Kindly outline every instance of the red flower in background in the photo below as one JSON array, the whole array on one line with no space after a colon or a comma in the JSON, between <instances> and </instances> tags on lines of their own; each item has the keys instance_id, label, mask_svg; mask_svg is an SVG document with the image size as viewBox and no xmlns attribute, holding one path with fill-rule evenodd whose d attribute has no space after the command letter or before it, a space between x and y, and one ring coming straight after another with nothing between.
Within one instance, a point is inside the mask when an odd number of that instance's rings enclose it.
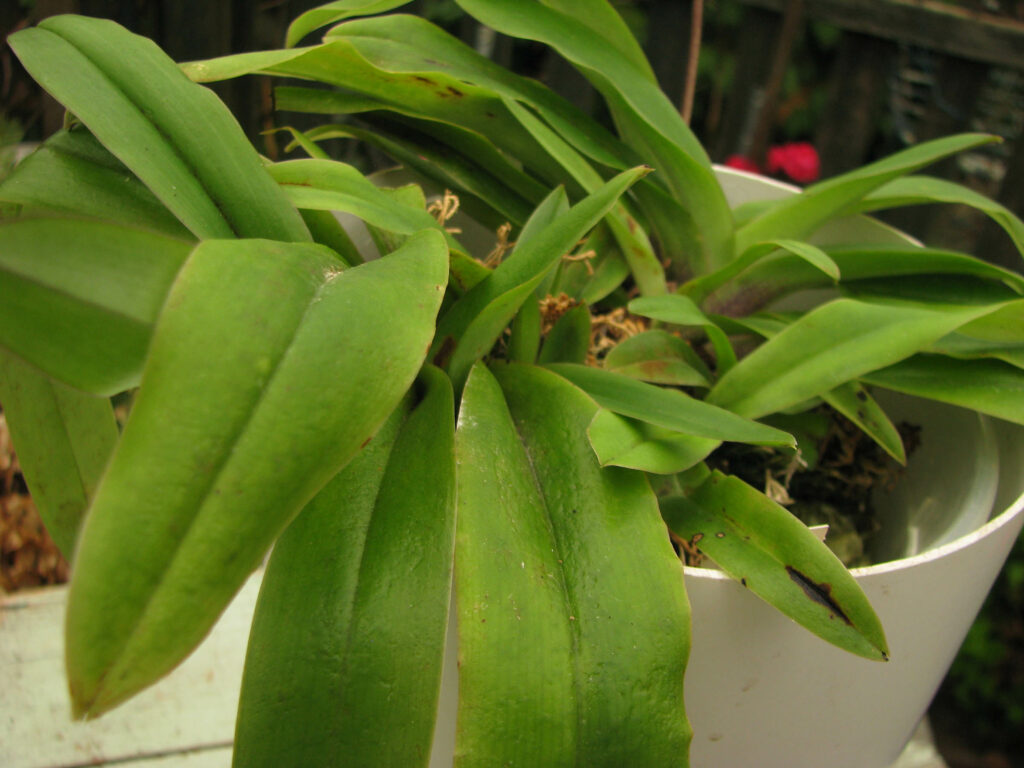
<instances>
[{"instance_id":1,"label":"red flower in background","mask_svg":"<svg viewBox=\"0 0 1024 768\"><path fill-rule=\"evenodd\" d=\"M736 169L753 173L761 173L761 171L755 162L742 155L735 154L728 157L725 161L724 165Z\"/></svg>"},{"instance_id":2,"label":"red flower in background","mask_svg":"<svg viewBox=\"0 0 1024 768\"><path fill-rule=\"evenodd\" d=\"M795 142L769 148L767 159L767 172L774 174L783 173L795 182L802 183L814 182L820 175L820 165L818 153L811 143L803 142Z\"/></svg>"}]
</instances>

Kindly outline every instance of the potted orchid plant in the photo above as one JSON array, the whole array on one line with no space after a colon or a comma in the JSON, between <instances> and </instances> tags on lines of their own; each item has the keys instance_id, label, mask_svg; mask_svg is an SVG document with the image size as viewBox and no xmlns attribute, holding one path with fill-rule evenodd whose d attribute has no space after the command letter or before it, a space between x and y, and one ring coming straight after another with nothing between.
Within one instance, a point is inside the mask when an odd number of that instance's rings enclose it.
<instances>
[{"instance_id":1,"label":"potted orchid plant","mask_svg":"<svg viewBox=\"0 0 1024 768\"><path fill-rule=\"evenodd\" d=\"M813 462L823 410L841 416L897 462L906 460L903 439L873 391L892 389L1023 425L1024 278L970 256L893 241L823 243L811 237L835 218L924 201L963 202L984 209L1024 246L1024 225L1013 213L959 187L915 174L935 161L994 139L973 134L930 142L782 198L733 207L704 150L660 91L637 43L605 0L458 0L463 9L499 32L547 43L588 76L606 100L616 129L610 132L540 84L505 71L422 19L388 12L404 3L338 1L308 12L293 22L285 48L177 66L154 45L109 22L72 16L54 17L9 38L24 67L68 110L67 125L0 184L0 395L23 466L51 533L73 563L66 626L67 677L75 715L97 718L172 670L201 640L273 546L250 638L235 741L235 765L426 765L433 740L453 581L459 666L457 765L686 765L691 735L683 699L691 620L680 555L711 558L743 587L840 649L881 662L890 656L882 625L851 572L782 503L776 486L756 487L715 461L722 445L751 445L791 466ZM201 83L253 73L291 78L276 89L279 109L355 117L292 135L308 158L271 163L258 157L225 107ZM420 185L377 186L352 167L328 158L317 142L334 136L362 140L384 150L442 198L432 214ZM493 235L493 252L472 247L450 217L455 204ZM337 222L338 211L365 221L372 250ZM134 393L123 432L115 426L111 397ZM309 32L328 26L321 43L295 48Z\"/></svg>"}]
</instances>

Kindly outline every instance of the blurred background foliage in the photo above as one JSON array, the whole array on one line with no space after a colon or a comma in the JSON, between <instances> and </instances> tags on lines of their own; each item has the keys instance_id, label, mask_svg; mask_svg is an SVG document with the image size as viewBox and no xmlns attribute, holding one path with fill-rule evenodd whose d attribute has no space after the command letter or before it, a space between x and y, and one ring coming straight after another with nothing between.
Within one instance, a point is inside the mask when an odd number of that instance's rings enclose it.
<instances>
[{"instance_id":1,"label":"blurred background foliage","mask_svg":"<svg viewBox=\"0 0 1024 768\"><path fill-rule=\"evenodd\" d=\"M965 130L983 130L1004 136L1004 143L959 157L931 171L969 186L1024 214L1024 0L966 0L915 4L882 0L705 0L692 125L714 160L773 173L785 180L804 182L838 173L917 141ZM1019 541L937 698L932 713L937 737L951 767L1024 765L1024 545ZM46 16L66 12L109 17L153 39L177 60L201 59L231 52L279 47L289 21L319 0L5 0L0 3L0 27L3 37ZM570 65L540 45L502 37L466 18L453 0L417 0L402 10L421 14L503 64L543 81L598 117L606 119L596 93ZM685 89L692 6L687 0L613 0L644 46L665 92L678 104ZM19 142L37 142L61 126L63 110L35 86L6 45L0 46L0 176L12 165ZM1020 259L1001 232L972 209L902 209L891 222L928 242L968 251L1003 266L1021 270ZM270 129L293 120L274 113L272 87L268 78L248 78L214 86L262 152L274 159L283 156L284 138ZM388 163L385 157L340 141L328 151L365 169ZM805 161L812 152L815 162L798 173L772 158L793 148ZM315 118L294 116L297 128Z\"/></svg>"}]
</instances>

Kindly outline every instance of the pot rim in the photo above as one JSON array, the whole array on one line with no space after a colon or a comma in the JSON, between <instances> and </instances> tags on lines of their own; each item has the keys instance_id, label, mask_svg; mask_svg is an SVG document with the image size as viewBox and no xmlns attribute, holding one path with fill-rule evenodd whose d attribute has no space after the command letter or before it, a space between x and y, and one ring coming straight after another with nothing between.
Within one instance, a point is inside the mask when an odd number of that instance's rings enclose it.
<instances>
[{"instance_id":1,"label":"pot rim","mask_svg":"<svg viewBox=\"0 0 1024 768\"><path fill-rule=\"evenodd\" d=\"M947 543L912 556L867 566L851 568L850 572L856 577L861 576L891 573L943 558L953 553L971 546L977 542L997 533L1001 529L1010 524L1024 511L1024 492L1022 492L1013 503L996 516L973 531ZM729 575L719 570L684 565L684 573L688 577L716 580L733 580Z\"/></svg>"}]
</instances>

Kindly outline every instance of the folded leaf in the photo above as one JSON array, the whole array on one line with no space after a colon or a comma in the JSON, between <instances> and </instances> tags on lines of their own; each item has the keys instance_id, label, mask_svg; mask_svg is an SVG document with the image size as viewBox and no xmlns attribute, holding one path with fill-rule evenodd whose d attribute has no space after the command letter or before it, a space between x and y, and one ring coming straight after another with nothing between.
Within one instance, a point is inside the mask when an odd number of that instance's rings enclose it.
<instances>
[{"instance_id":1,"label":"folded leaf","mask_svg":"<svg viewBox=\"0 0 1024 768\"><path fill-rule=\"evenodd\" d=\"M511 255L502 262L495 271L455 303L440 320L431 353L435 356L443 350L450 358L449 372L456 388L460 388L474 362L487 352L548 271L572 248L580 237L593 228L632 184L649 171L641 167L620 174L570 209L565 216L545 226L534 236L524 237ZM551 195L564 194L557 190Z\"/></svg>"},{"instance_id":2,"label":"folded leaf","mask_svg":"<svg viewBox=\"0 0 1024 768\"><path fill-rule=\"evenodd\" d=\"M968 408L1019 424L1024 424L1024 370L997 360L961 360L935 355L922 354L862 376L862 380L872 385Z\"/></svg>"},{"instance_id":3,"label":"folded leaf","mask_svg":"<svg viewBox=\"0 0 1024 768\"><path fill-rule=\"evenodd\" d=\"M583 432L597 407L577 389L543 369L521 365L502 366L494 375L478 364L467 382L457 428L458 496L456 575L460 654L459 703L456 763L464 768L498 765L588 766L673 765L684 759L690 735L683 708L682 681L688 647L689 614L678 561L667 542L651 491L641 474L599 467Z\"/></svg>"},{"instance_id":4,"label":"folded leaf","mask_svg":"<svg viewBox=\"0 0 1024 768\"><path fill-rule=\"evenodd\" d=\"M888 660L888 650L881 624L859 586L844 566L810 530L789 512L737 478L715 472L688 497L674 497L662 500L662 513L675 536L691 543L712 558L730 576L812 632L843 649L873 660Z\"/></svg>"},{"instance_id":5,"label":"folded leaf","mask_svg":"<svg viewBox=\"0 0 1024 768\"><path fill-rule=\"evenodd\" d=\"M702 271L718 266L732 255L732 217L723 193L715 180L705 151L654 80L625 53L621 23L616 33L606 24L601 30L579 22L572 14L573 3L556 4L519 0L457 0L465 10L483 23L505 34L539 41L551 46L584 74L605 97L627 144L631 145L645 161L658 168L664 181L700 224L704 254L691 254L690 259L706 262ZM615 14L605 2L592 4L602 16Z\"/></svg>"},{"instance_id":6,"label":"folded leaf","mask_svg":"<svg viewBox=\"0 0 1024 768\"><path fill-rule=\"evenodd\" d=\"M681 386L710 386L710 372L686 341L664 330L653 329L625 339L609 350L603 361L604 367L610 371L653 383Z\"/></svg>"},{"instance_id":7,"label":"folded leaf","mask_svg":"<svg viewBox=\"0 0 1024 768\"><path fill-rule=\"evenodd\" d=\"M72 557L82 518L118 438L118 432L110 400L88 394L61 384L0 349L0 401L22 471L37 509L50 536L67 559Z\"/></svg>"},{"instance_id":8,"label":"folded leaf","mask_svg":"<svg viewBox=\"0 0 1024 768\"><path fill-rule=\"evenodd\" d=\"M898 431L884 411L861 384L855 382L850 382L834 389L821 396L825 402L852 422L902 465L906 463L906 455L902 439Z\"/></svg>"},{"instance_id":9,"label":"folded leaf","mask_svg":"<svg viewBox=\"0 0 1024 768\"><path fill-rule=\"evenodd\" d=\"M303 37L319 28L353 16L380 13L407 4L410 0L336 0L306 11L291 22L287 31L285 45L290 48L295 46Z\"/></svg>"},{"instance_id":10,"label":"folded leaf","mask_svg":"<svg viewBox=\"0 0 1024 768\"><path fill-rule=\"evenodd\" d=\"M590 346L591 324L589 308L585 305L581 304L575 306L559 318L546 336L538 359L540 363L564 362L584 364Z\"/></svg>"},{"instance_id":11,"label":"folded leaf","mask_svg":"<svg viewBox=\"0 0 1024 768\"><path fill-rule=\"evenodd\" d=\"M784 409L827 392L847 382L906 358L966 323L993 311L997 306L942 307L934 308L894 304L876 304L848 299L840 299L825 304L806 314L756 349L722 377L708 395L707 401L739 414L754 418Z\"/></svg>"},{"instance_id":12,"label":"folded leaf","mask_svg":"<svg viewBox=\"0 0 1024 768\"><path fill-rule=\"evenodd\" d=\"M690 397L678 390L665 389L597 368L579 365L557 363L547 366L585 391L603 407L611 411L661 427L693 436L763 445L795 445L792 437L785 432L748 420L730 412Z\"/></svg>"},{"instance_id":13,"label":"folded leaf","mask_svg":"<svg viewBox=\"0 0 1024 768\"><path fill-rule=\"evenodd\" d=\"M417 210L406 205L395 205L392 198L351 166L340 162L318 159L307 159L281 162L268 167L270 174L283 188L292 202L299 208L347 212L377 227L401 234L411 234L420 230L439 227L435 219L424 209Z\"/></svg>"},{"instance_id":14,"label":"folded leaf","mask_svg":"<svg viewBox=\"0 0 1024 768\"><path fill-rule=\"evenodd\" d=\"M426 230L390 256L340 272L332 252L319 246L258 241L205 241L195 250L175 283L159 321L133 411L91 507L82 534L70 590L66 626L66 660L75 714L98 716L168 672L194 648L285 526L379 427L408 388L424 358L447 275L447 251L440 233Z\"/></svg>"},{"instance_id":15,"label":"folded leaf","mask_svg":"<svg viewBox=\"0 0 1024 768\"><path fill-rule=\"evenodd\" d=\"M40 218L14 221L0 225L0 348L5 348L60 381L89 392L108 396L137 385L155 322L174 279L194 244L132 227L96 221Z\"/></svg>"},{"instance_id":16,"label":"folded leaf","mask_svg":"<svg viewBox=\"0 0 1024 768\"><path fill-rule=\"evenodd\" d=\"M1018 274L964 254L945 250L915 247L908 245L876 245L829 247L824 250L840 270L844 285L880 277L882 284L898 281L900 277L915 278L920 276L943 275L976 277L1005 284L1018 293L1024 292L1024 279ZM713 292L702 304L708 312L743 314L751 312L780 296L802 289L833 286L833 281L818 269L801 259L788 253L776 253L755 264Z\"/></svg>"},{"instance_id":17,"label":"folded leaf","mask_svg":"<svg viewBox=\"0 0 1024 768\"><path fill-rule=\"evenodd\" d=\"M705 458L720 445L721 441L684 434L650 424L640 420L626 418L607 410L601 409L587 430L590 442L602 466L616 466L635 469L655 474L673 474L690 468Z\"/></svg>"},{"instance_id":18,"label":"folded leaf","mask_svg":"<svg viewBox=\"0 0 1024 768\"><path fill-rule=\"evenodd\" d=\"M0 201L20 205L27 214L42 211L97 219L155 230L180 239L191 239L191 234L136 177L84 130L57 132L30 155L21 161L0 185Z\"/></svg>"},{"instance_id":19,"label":"folded leaf","mask_svg":"<svg viewBox=\"0 0 1024 768\"><path fill-rule=\"evenodd\" d=\"M175 63L152 42L106 20L66 15L47 18L38 26L12 35L9 42L29 73L84 124L116 156L199 238L240 236L292 241L310 240L300 216L267 175L258 156L230 112L213 93L190 82Z\"/></svg>"},{"instance_id":20,"label":"folded leaf","mask_svg":"<svg viewBox=\"0 0 1024 768\"><path fill-rule=\"evenodd\" d=\"M951 203L971 206L987 215L1004 229L1020 252L1024 255L1024 222L1008 208L965 186L942 179L924 176L912 176L894 180L877 189L861 201L858 210L868 212L909 205L932 203Z\"/></svg>"},{"instance_id":21,"label":"folded leaf","mask_svg":"<svg viewBox=\"0 0 1024 768\"><path fill-rule=\"evenodd\" d=\"M812 185L799 194L785 198L748 222L737 232L736 249L740 254L756 242L781 238L801 238L810 234L822 224L833 217L854 211L863 197L887 183L958 152L995 141L996 137L980 134L963 134L925 142L855 170Z\"/></svg>"},{"instance_id":22,"label":"folded leaf","mask_svg":"<svg viewBox=\"0 0 1024 768\"><path fill-rule=\"evenodd\" d=\"M355 765L426 766L433 735L450 598L455 515L454 408L451 386L442 372L429 368L423 373L424 397L411 413L404 403L360 453L307 506L276 543L263 582L250 637L235 739L235 766L330 765L341 755Z\"/></svg>"},{"instance_id":23,"label":"folded leaf","mask_svg":"<svg viewBox=\"0 0 1024 768\"><path fill-rule=\"evenodd\" d=\"M671 295L643 297L629 302L629 311L659 321L682 326L694 326L702 328L715 349L717 374L722 375L736 363L736 355L727 336L714 321L705 316L693 300L687 296L676 294Z\"/></svg>"}]
</instances>

